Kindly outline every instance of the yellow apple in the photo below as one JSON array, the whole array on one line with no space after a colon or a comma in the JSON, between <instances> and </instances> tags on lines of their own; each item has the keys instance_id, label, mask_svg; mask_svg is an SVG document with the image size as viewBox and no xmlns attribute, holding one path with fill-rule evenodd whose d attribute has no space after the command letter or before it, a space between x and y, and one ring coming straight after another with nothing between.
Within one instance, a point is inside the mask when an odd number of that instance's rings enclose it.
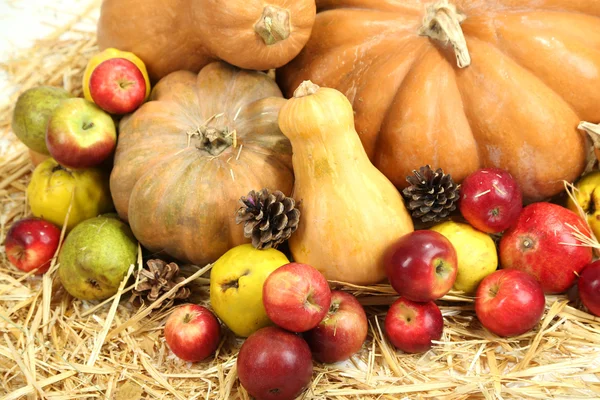
<instances>
[{"instance_id":1,"label":"yellow apple","mask_svg":"<svg viewBox=\"0 0 600 400\"><path fill-rule=\"evenodd\" d=\"M487 234L478 230L467 224L448 221L430 228L445 236L452 244L455 248L457 254L458 268L458 273L453 288L466 294L474 294L480 282L488 275L495 271L498 266L498 258L495 244L491 237Z\"/></svg>"},{"instance_id":2,"label":"yellow apple","mask_svg":"<svg viewBox=\"0 0 600 400\"><path fill-rule=\"evenodd\" d=\"M587 215L587 222L597 239L600 239L600 171L595 171L587 174L578 181L575 186L577 190L573 192L579 205ZM567 207L579 215L576 205L570 197L567 202Z\"/></svg>"},{"instance_id":3,"label":"yellow apple","mask_svg":"<svg viewBox=\"0 0 600 400\"><path fill-rule=\"evenodd\" d=\"M258 250L250 244L243 244L229 250L216 261L211 271L210 286L210 299L212 307L219 318L238 336L247 337L259 329L272 324L266 313L262 300L263 285L268 276L279 267L289 263L287 257L281 252L275 249Z\"/></svg>"}]
</instances>

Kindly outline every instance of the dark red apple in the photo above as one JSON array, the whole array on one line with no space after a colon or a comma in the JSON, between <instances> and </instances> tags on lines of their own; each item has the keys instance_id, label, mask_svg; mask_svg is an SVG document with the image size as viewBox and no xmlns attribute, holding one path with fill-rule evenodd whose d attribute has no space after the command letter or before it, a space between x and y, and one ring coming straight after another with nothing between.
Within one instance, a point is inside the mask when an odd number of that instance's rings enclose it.
<instances>
[{"instance_id":1,"label":"dark red apple","mask_svg":"<svg viewBox=\"0 0 600 400\"><path fill-rule=\"evenodd\" d=\"M332 291L331 302L328 313L318 326L306 332L304 336L316 360L325 363L334 363L347 359L360 350L367 336L368 326L366 315L364 309L355 297L347 292L337 291Z\"/></svg>"},{"instance_id":2,"label":"dark red apple","mask_svg":"<svg viewBox=\"0 0 600 400\"><path fill-rule=\"evenodd\" d=\"M112 117L93 103L82 98L73 98L62 101L54 112L48 123L46 134L46 143L51 156L62 166L73 169L80 169L97 166L111 155L116 145L116 128Z\"/></svg>"},{"instance_id":3,"label":"dark red apple","mask_svg":"<svg viewBox=\"0 0 600 400\"><path fill-rule=\"evenodd\" d=\"M311 380L313 371L313 367L310 349L308 345L301 337L274 326L260 329L248 337L239 351L237 362L237 370L240 382L250 395L259 400L293 400L307 387Z\"/></svg>"},{"instance_id":4,"label":"dark red apple","mask_svg":"<svg viewBox=\"0 0 600 400\"><path fill-rule=\"evenodd\" d=\"M584 267L581 273L577 284L579 291L579 295L583 303L591 313L597 316L600 316L600 259Z\"/></svg>"},{"instance_id":5,"label":"dark red apple","mask_svg":"<svg viewBox=\"0 0 600 400\"><path fill-rule=\"evenodd\" d=\"M517 182L508 171L496 168L485 168L472 173L463 180L460 189L459 209L464 218L474 227L486 233L498 233L507 229L515 223L522 209L522 193Z\"/></svg>"},{"instance_id":6,"label":"dark red apple","mask_svg":"<svg viewBox=\"0 0 600 400\"><path fill-rule=\"evenodd\" d=\"M164 333L167 345L176 356L186 361L197 362L206 358L216 350L220 340L220 334L221 330L219 322L212 312L206 308L202 306L194 304L186 304L177 308L169 317L166 322Z\"/></svg>"},{"instance_id":7,"label":"dark red apple","mask_svg":"<svg viewBox=\"0 0 600 400\"><path fill-rule=\"evenodd\" d=\"M36 274L44 274L49 268L53 257L59 245L61 231L58 227L40 218L27 218L15 222L8 231L5 241L5 250L9 261L16 267L24 272L28 272L37 269Z\"/></svg>"},{"instance_id":8,"label":"dark red apple","mask_svg":"<svg viewBox=\"0 0 600 400\"><path fill-rule=\"evenodd\" d=\"M304 332L317 326L327 313L331 302L331 291L325 277L316 269L306 264L296 263L289 263L277 269L269 275L263 286L263 302L267 315L271 321L283 328L293 332Z\"/></svg>"},{"instance_id":9,"label":"dark red apple","mask_svg":"<svg viewBox=\"0 0 600 400\"><path fill-rule=\"evenodd\" d=\"M530 204L523 209L515 225L505 232L500 242L499 249L501 267L505 269L518 269L533 275L541 284L545 293L562 293L568 290L574 283L578 273L592 260L592 248L582 245L581 241L574 236L574 229L578 229L583 234L590 236L590 232L585 221L573 212L561 206L545 202Z\"/></svg>"},{"instance_id":10,"label":"dark red apple","mask_svg":"<svg viewBox=\"0 0 600 400\"><path fill-rule=\"evenodd\" d=\"M499 270L485 277L478 287L476 294L475 305L476 315L483 326L497 335L506 337L520 335L530 330L541 320L545 306L545 299L542 287L536 279L523 271L515 270Z\"/></svg>"},{"instance_id":11,"label":"dark red apple","mask_svg":"<svg viewBox=\"0 0 600 400\"><path fill-rule=\"evenodd\" d=\"M436 231L426 230L418 230L403 236L388 249L384 257L386 272L391 285L400 295L412 301L425 302L438 299L445 295L452 287L456 279L457 271L457 257L455 249L450 241L444 236Z\"/></svg>"},{"instance_id":12,"label":"dark red apple","mask_svg":"<svg viewBox=\"0 0 600 400\"><path fill-rule=\"evenodd\" d=\"M146 84L144 76L138 67L132 62L123 58L111 58L99 64L93 71L90 77L89 86L90 94L94 102L102 109L112 114L120 115L130 113L134 111L144 102L146 94Z\"/></svg>"},{"instance_id":13,"label":"dark red apple","mask_svg":"<svg viewBox=\"0 0 600 400\"><path fill-rule=\"evenodd\" d=\"M412 301L401 297L391 305L385 319L385 330L390 341L395 347L407 353L418 353L428 351L432 346L432 340L439 340L443 332L443 318L441 312L436 304L432 301L421 303Z\"/></svg>"}]
</instances>

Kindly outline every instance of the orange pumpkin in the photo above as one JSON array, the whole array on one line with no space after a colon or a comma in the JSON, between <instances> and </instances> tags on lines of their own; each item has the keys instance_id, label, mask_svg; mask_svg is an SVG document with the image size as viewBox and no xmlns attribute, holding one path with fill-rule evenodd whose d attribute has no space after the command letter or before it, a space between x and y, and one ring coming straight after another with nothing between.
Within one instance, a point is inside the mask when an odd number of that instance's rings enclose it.
<instances>
[{"instance_id":1,"label":"orange pumpkin","mask_svg":"<svg viewBox=\"0 0 600 400\"><path fill-rule=\"evenodd\" d=\"M586 147L584 134L576 130L579 120L600 122L600 0L443 0L433 3L429 0L317 0L318 13L310 40L298 57L277 72L279 82L288 98L301 81L309 79L319 85L338 89L348 97L355 111L356 127L364 147L372 161L396 186L406 187L405 177L414 169L426 164L442 168L457 181L481 167L498 167L506 169L517 178L528 202L553 196L564 189L562 180L574 181L585 168Z\"/></svg>"},{"instance_id":2,"label":"orange pumpkin","mask_svg":"<svg viewBox=\"0 0 600 400\"><path fill-rule=\"evenodd\" d=\"M154 252L162 251L178 259L202 265L214 261L232 247L247 242L243 235L243 227L234 222L239 198L254 189L269 188L290 195L294 181L291 162L291 144L279 130L277 117L280 109L285 102L275 82L264 73L241 70L220 62L205 66L198 75L187 71L174 72L161 80L154 88L149 101L135 112L122 120L110 185L115 206L121 218L128 221L136 237L145 247Z\"/></svg>"},{"instance_id":3,"label":"orange pumpkin","mask_svg":"<svg viewBox=\"0 0 600 400\"><path fill-rule=\"evenodd\" d=\"M144 61L152 80L157 80L171 72L184 69L196 72L209 63L220 59L242 68L264 70L280 67L295 57L308 40L314 21L316 9L314 0L270 0L266 2L254 0L142 0L103 0L97 32L98 42L101 49L112 47L132 52Z\"/></svg>"}]
</instances>

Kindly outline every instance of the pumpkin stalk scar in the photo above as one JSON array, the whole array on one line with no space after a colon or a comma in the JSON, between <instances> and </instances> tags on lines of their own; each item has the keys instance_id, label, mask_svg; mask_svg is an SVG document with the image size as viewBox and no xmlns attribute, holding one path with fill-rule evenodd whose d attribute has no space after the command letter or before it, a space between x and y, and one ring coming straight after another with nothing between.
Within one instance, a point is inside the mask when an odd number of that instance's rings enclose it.
<instances>
[{"instance_id":1,"label":"pumpkin stalk scar","mask_svg":"<svg viewBox=\"0 0 600 400\"><path fill-rule=\"evenodd\" d=\"M266 5L261 16L254 26L255 33L260 36L265 44L268 46L275 44L288 38L290 34L290 19L289 12L285 9L270 5Z\"/></svg>"},{"instance_id":2,"label":"pumpkin stalk scar","mask_svg":"<svg viewBox=\"0 0 600 400\"><path fill-rule=\"evenodd\" d=\"M464 68L470 65L471 59L467 46L465 38L460 25L467 17L463 14L458 12L455 5L448 2L448 0L440 0L435 3L428 5L426 9L426 14L423 20L423 23L418 33L422 36L427 36L433 40L437 40L446 45L449 41L455 52L458 68Z\"/></svg>"}]
</instances>

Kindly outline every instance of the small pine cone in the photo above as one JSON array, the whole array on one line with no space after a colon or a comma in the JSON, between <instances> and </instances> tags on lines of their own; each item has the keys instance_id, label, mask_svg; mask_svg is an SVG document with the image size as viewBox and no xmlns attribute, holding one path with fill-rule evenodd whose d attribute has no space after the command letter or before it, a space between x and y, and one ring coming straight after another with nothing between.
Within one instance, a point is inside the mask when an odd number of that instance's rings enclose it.
<instances>
[{"instance_id":1,"label":"small pine cone","mask_svg":"<svg viewBox=\"0 0 600 400\"><path fill-rule=\"evenodd\" d=\"M137 272L136 277L136 286L134 287L132 296L130 301L132 301L137 297L141 297L145 296L149 301L153 302L157 300L160 296L169 291L177 284L185 280L185 277L179 276L179 266L175 263L168 263L159 259L152 259L147 261L146 266ZM190 295L190 289L186 287L181 287L170 296L169 300L180 299L187 299Z\"/></svg>"},{"instance_id":2,"label":"small pine cone","mask_svg":"<svg viewBox=\"0 0 600 400\"><path fill-rule=\"evenodd\" d=\"M407 206L410 211L413 218L418 219L425 223L430 222L438 222L449 216L451 212L456 209L456 203L459 198L459 187L452 179L451 174L445 174L441 168L438 169L434 172L428 164L418 170L413 170L413 176L408 176L406 179L410 185L401 192L408 202Z\"/></svg>"},{"instance_id":3,"label":"small pine cone","mask_svg":"<svg viewBox=\"0 0 600 400\"><path fill-rule=\"evenodd\" d=\"M299 222L300 212L296 206L295 200L291 197L287 197L280 191L276 191L272 193L266 188L258 192L253 190L246 196L241 197L240 201L241 207L237 210L236 219L236 223L244 222L244 236L248 238L252 238L252 244L255 248L260 249L274 248L289 238L292 233L296 231Z\"/></svg>"}]
</instances>

